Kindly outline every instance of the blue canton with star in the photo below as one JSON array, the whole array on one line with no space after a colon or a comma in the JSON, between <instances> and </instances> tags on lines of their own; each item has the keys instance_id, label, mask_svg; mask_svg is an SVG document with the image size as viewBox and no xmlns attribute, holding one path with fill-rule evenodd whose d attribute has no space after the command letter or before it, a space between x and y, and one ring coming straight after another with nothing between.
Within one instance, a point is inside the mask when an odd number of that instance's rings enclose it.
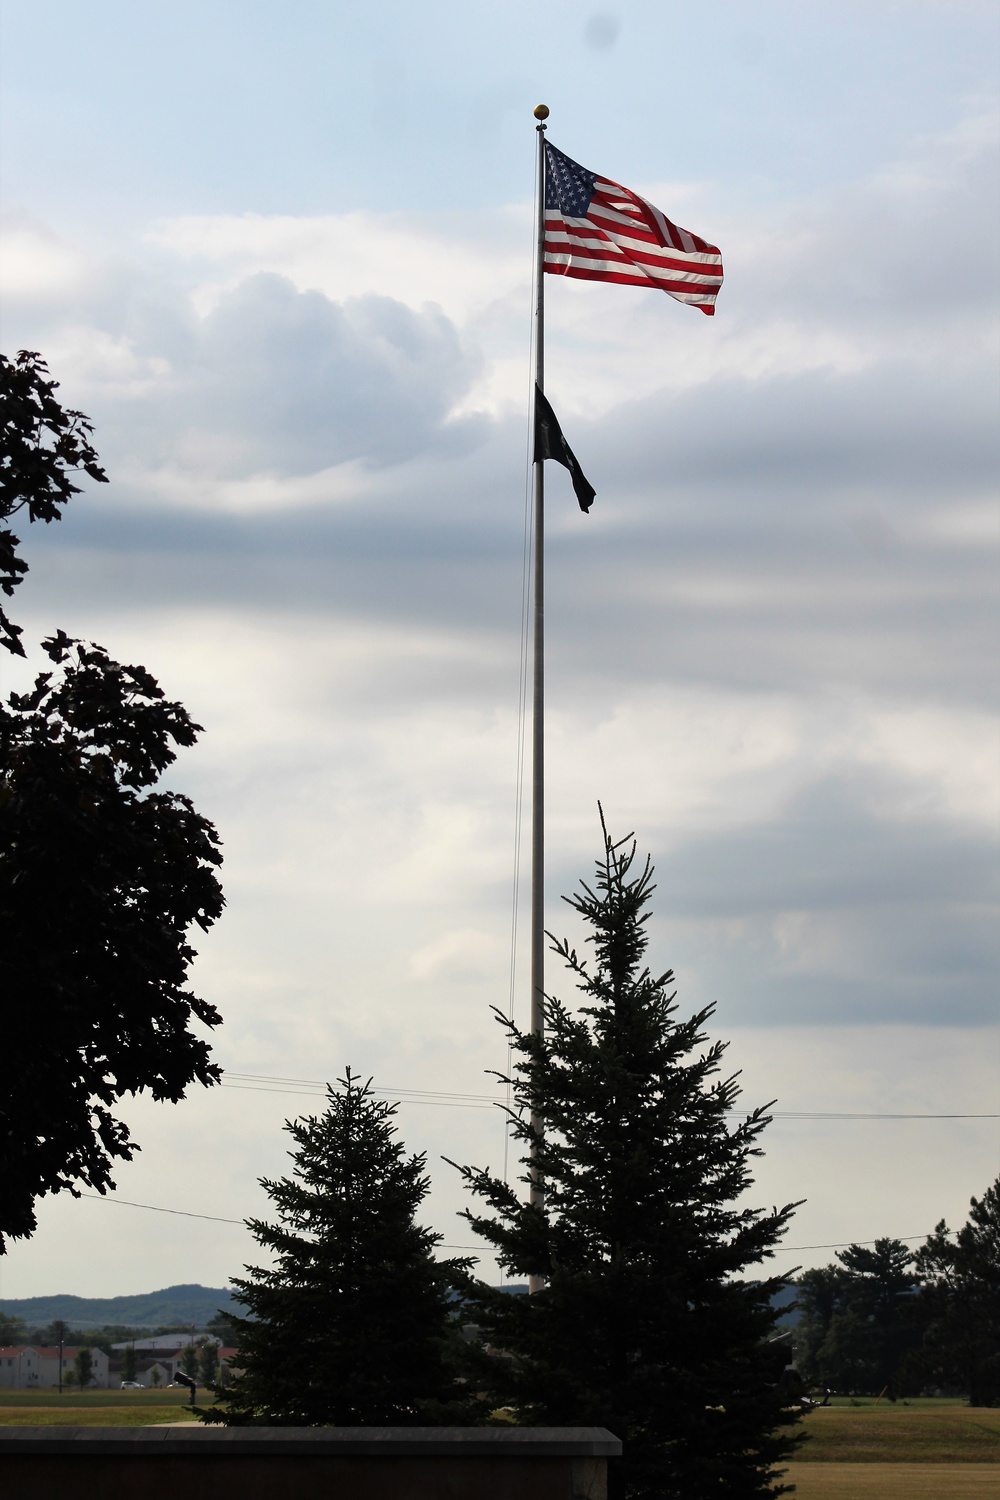
<instances>
[{"instance_id":1,"label":"blue canton with star","mask_svg":"<svg viewBox=\"0 0 1000 1500\"><path fill-rule=\"evenodd\" d=\"M545 148L547 166L545 206L547 210L557 210L567 218L585 218L594 192L596 174L588 171L553 146L546 139Z\"/></svg>"}]
</instances>

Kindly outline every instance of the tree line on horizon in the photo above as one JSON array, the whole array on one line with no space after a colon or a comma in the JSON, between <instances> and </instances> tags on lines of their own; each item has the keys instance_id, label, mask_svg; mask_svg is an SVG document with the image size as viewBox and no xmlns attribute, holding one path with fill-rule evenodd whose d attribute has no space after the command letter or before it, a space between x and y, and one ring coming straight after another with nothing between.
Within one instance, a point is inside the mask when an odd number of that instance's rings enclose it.
<instances>
[{"instance_id":1,"label":"tree line on horizon","mask_svg":"<svg viewBox=\"0 0 1000 1500\"><path fill-rule=\"evenodd\" d=\"M224 1347L231 1344L234 1333L229 1315L220 1313L202 1330L192 1330L191 1324L165 1325L154 1329L112 1324L75 1330L65 1319L55 1319L44 1325L29 1326L22 1318L0 1311L0 1346L31 1346L54 1347L62 1343L81 1352L98 1349L111 1359L115 1357L115 1345L126 1346L120 1350L121 1371L118 1378L127 1381L135 1380L139 1353L134 1345L137 1340L176 1335L176 1345L181 1351L182 1370L206 1388L213 1386L219 1374L218 1338ZM75 1359L76 1375L67 1383L85 1386L92 1380L92 1359L86 1355L81 1369L78 1355Z\"/></svg>"},{"instance_id":2,"label":"tree line on horizon","mask_svg":"<svg viewBox=\"0 0 1000 1500\"><path fill-rule=\"evenodd\" d=\"M220 1312L200 1326L193 1325L191 1321L165 1323L153 1326L124 1323L89 1323L84 1327L75 1327L71 1319L56 1318L44 1323L30 1323L20 1315L10 1314L0 1307L0 1345L32 1344L37 1343L50 1346L58 1343L61 1336L65 1342L80 1345L87 1343L110 1354L113 1344L173 1335L184 1338L194 1331L194 1335L211 1334L221 1339L223 1345L231 1342L232 1325L230 1313Z\"/></svg>"},{"instance_id":3,"label":"tree line on horizon","mask_svg":"<svg viewBox=\"0 0 1000 1500\"><path fill-rule=\"evenodd\" d=\"M972 1197L967 1222L954 1236L943 1219L915 1252L899 1239L880 1238L871 1245L850 1245L829 1265L809 1270L796 1277L796 1305L800 1317L794 1332L797 1368L806 1384L847 1394L884 1395L889 1399L932 1394L963 1396L975 1407L1000 1406L1000 1176L979 1199Z\"/></svg>"},{"instance_id":4,"label":"tree line on horizon","mask_svg":"<svg viewBox=\"0 0 1000 1500\"><path fill-rule=\"evenodd\" d=\"M787 1335L803 1390L857 1396L884 1395L889 1401L923 1395L962 1396L974 1407L1000 1405L1000 1278L997 1273L1000 1238L1000 1178L979 1200L972 1198L968 1222L954 1237L943 1220L917 1251L891 1236L878 1239L871 1245L851 1244L827 1266L810 1269L788 1279L795 1299L778 1304L783 1321L796 1320ZM112 1353L113 1346L127 1340L169 1335L190 1338L183 1350L185 1372L206 1388L213 1387L219 1362L211 1357L215 1347L182 1323L139 1329L124 1324L76 1329L61 1319L36 1327L0 1310L0 1345L66 1345ZM232 1313L218 1313L198 1334L211 1333L229 1347L239 1337ZM469 1337L459 1288L453 1290L449 1315L449 1337ZM135 1379L135 1348L124 1349L122 1379ZM794 1392L796 1378L786 1369L785 1385ZM320 1338L324 1329L316 1318L314 1332Z\"/></svg>"}]
</instances>

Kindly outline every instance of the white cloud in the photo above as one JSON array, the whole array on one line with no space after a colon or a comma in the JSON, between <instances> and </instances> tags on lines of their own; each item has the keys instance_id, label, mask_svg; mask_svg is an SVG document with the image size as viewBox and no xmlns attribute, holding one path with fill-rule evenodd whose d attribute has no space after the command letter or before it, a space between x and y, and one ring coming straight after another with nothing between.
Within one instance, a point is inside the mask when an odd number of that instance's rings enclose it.
<instances>
[{"instance_id":1,"label":"white cloud","mask_svg":"<svg viewBox=\"0 0 1000 1500\"><path fill-rule=\"evenodd\" d=\"M0 278L6 295L21 300L66 299L79 291L88 271L87 257L81 249L60 238L44 224L11 215L5 219L0 236Z\"/></svg>"},{"instance_id":2,"label":"white cloud","mask_svg":"<svg viewBox=\"0 0 1000 1500\"><path fill-rule=\"evenodd\" d=\"M973 822L992 832L1000 825L1000 731L995 714L952 711L946 713L924 705L902 706L874 708L867 723L865 740L859 748L861 760L903 773L909 782L909 796L904 793L896 815L904 817L916 806Z\"/></svg>"},{"instance_id":3,"label":"white cloud","mask_svg":"<svg viewBox=\"0 0 1000 1500\"><path fill-rule=\"evenodd\" d=\"M447 978L459 982L490 977L502 966L503 958L495 934L467 928L447 932L412 953L409 966L412 976L419 980Z\"/></svg>"},{"instance_id":4,"label":"white cloud","mask_svg":"<svg viewBox=\"0 0 1000 1500\"><path fill-rule=\"evenodd\" d=\"M145 239L171 263L183 265L193 285L196 310L203 316L247 277L264 271L282 275L302 291L319 290L333 302L370 295L389 296L417 309L428 303L441 307L451 319L464 322L490 306L501 289L525 277L525 256L530 256L531 234L530 216L520 206L472 220L455 215L431 220L416 214L351 213L315 216L257 215L187 217L164 222L148 233Z\"/></svg>"}]
</instances>

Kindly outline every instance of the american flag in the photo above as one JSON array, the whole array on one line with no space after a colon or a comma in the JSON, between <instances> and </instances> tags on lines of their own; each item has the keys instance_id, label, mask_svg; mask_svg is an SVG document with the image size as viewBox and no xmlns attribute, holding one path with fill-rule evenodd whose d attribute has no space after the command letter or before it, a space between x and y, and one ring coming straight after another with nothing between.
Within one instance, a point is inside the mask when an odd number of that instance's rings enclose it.
<instances>
[{"instance_id":1,"label":"american flag","mask_svg":"<svg viewBox=\"0 0 1000 1500\"><path fill-rule=\"evenodd\" d=\"M699 307L704 314L714 315L714 305L723 277L720 250L669 221L662 212L638 195L585 169L546 141L544 272L661 289L678 300Z\"/></svg>"}]
</instances>

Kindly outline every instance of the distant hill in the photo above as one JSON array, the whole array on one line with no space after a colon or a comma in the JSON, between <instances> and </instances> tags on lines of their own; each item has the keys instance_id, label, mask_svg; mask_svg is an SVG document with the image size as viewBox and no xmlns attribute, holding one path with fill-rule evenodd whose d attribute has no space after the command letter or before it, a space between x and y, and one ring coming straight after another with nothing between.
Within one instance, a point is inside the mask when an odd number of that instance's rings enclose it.
<instances>
[{"instance_id":1,"label":"distant hill","mask_svg":"<svg viewBox=\"0 0 1000 1500\"><path fill-rule=\"evenodd\" d=\"M795 1328L801 1316L798 1308L792 1305L795 1302L799 1289L794 1283L786 1286L772 1296L772 1306L781 1310L781 1315L778 1320L778 1327L785 1329Z\"/></svg>"},{"instance_id":2,"label":"distant hill","mask_svg":"<svg viewBox=\"0 0 1000 1500\"><path fill-rule=\"evenodd\" d=\"M0 1300L0 1311L21 1319L29 1327L42 1327L58 1318L79 1329L112 1325L155 1328L170 1325L193 1325L201 1330L220 1311L246 1311L234 1303L230 1289L205 1287L199 1284L181 1284L145 1294L107 1298L84 1298L65 1294L45 1297ZM774 1295L773 1304L783 1310L778 1325L783 1328L794 1327L799 1317L798 1310L790 1306L798 1289L792 1284ZM527 1285L508 1283L503 1289L514 1294L526 1294Z\"/></svg>"},{"instance_id":3,"label":"distant hill","mask_svg":"<svg viewBox=\"0 0 1000 1500\"><path fill-rule=\"evenodd\" d=\"M0 1311L21 1319L30 1327L41 1327L58 1318L77 1328L123 1325L154 1328L166 1325L183 1324L202 1328L220 1311L227 1312L235 1308L230 1289L206 1287L199 1284L181 1284L145 1294L104 1298L87 1298L64 1294L23 1299L0 1299Z\"/></svg>"}]
</instances>

